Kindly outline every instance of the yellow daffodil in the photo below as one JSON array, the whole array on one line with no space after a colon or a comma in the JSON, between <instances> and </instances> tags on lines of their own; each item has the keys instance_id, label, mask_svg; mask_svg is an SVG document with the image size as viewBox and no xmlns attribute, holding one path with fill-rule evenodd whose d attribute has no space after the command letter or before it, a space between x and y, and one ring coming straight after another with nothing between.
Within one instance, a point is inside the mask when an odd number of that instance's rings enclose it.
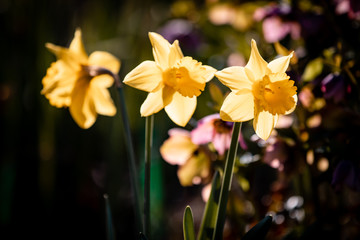
<instances>
[{"instance_id":1,"label":"yellow daffodil","mask_svg":"<svg viewBox=\"0 0 360 240\"><path fill-rule=\"evenodd\" d=\"M184 57L177 40L172 45L160 35L156 33L150 32L149 36L152 46L155 61L144 61L129 73L125 76L124 83L137 89L145 91L149 93L140 110L141 116L149 116L160 111L164 108L171 120L179 126L185 126L189 121L195 110L197 102L197 98L205 88L205 83L212 79L216 70L209 66L203 65L190 57Z\"/></svg>"},{"instance_id":2,"label":"yellow daffodil","mask_svg":"<svg viewBox=\"0 0 360 240\"><path fill-rule=\"evenodd\" d=\"M92 126L97 118L97 114L112 116L116 115L116 109L107 88L113 85L114 81L112 74L117 74L120 67L120 61L110 54L102 51L95 51L89 57L85 51L81 36L81 30L77 29L73 40L68 48L61 47L50 43L46 44L47 49L56 55L57 61L51 64L47 71L46 76L42 79L43 88L41 92L49 101L51 105L58 107L68 107L73 118L80 127L86 129Z\"/></svg>"},{"instance_id":3,"label":"yellow daffodil","mask_svg":"<svg viewBox=\"0 0 360 240\"><path fill-rule=\"evenodd\" d=\"M220 116L224 121L241 122L254 119L253 123L254 129L258 136L265 140L269 137L278 119L279 115L285 115L294 111L297 103L296 87L293 82L285 72L289 66L289 62L293 54L292 52L288 56L284 56L267 63L259 54L255 40L251 40L251 53L249 61L245 67L234 66L223 69L215 74L220 81L232 90L225 100L220 110Z\"/></svg>"}]
</instances>

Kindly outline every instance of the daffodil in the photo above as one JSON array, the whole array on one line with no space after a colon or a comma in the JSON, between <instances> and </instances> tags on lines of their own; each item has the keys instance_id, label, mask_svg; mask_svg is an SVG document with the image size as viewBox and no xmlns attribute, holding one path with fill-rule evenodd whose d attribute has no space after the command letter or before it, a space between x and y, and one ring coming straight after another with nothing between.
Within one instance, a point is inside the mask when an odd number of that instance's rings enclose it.
<instances>
[{"instance_id":1,"label":"daffodil","mask_svg":"<svg viewBox=\"0 0 360 240\"><path fill-rule=\"evenodd\" d=\"M204 65L190 57L184 56L176 39L172 45L159 34L150 31L149 36L151 42L155 61L144 61L129 73L125 76L124 83L138 89L149 93L140 110L141 116L149 116L158 112L164 108L171 120L179 126L185 126L189 121L195 110L197 102L197 98L205 88L206 83L212 79L216 70L209 66Z\"/></svg>"},{"instance_id":2,"label":"daffodil","mask_svg":"<svg viewBox=\"0 0 360 240\"><path fill-rule=\"evenodd\" d=\"M265 140L269 137L278 119L279 115L285 115L294 111L297 103L296 86L294 86L294 82L285 72L287 69L293 53L276 59L268 63L262 58L257 48L255 40L251 40L251 54L248 62L245 67L235 66L226 68L214 74L224 85L228 86L231 90L230 94L226 97L220 110L220 116L224 121L241 122L253 119L253 126L255 131L259 137Z\"/></svg>"},{"instance_id":3,"label":"daffodil","mask_svg":"<svg viewBox=\"0 0 360 240\"><path fill-rule=\"evenodd\" d=\"M81 36L81 30L77 29L73 40L68 48L61 47L50 43L46 44L47 49L56 55L57 61L51 64L47 71L46 76L42 79L43 88L41 92L49 101L51 105L58 107L68 107L73 118L80 127L86 129L92 126L97 118L97 114L112 116L116 115L116 109L107 88L113 85L114 81L114 74L118 73L120 66L120 61L112 55L106 52L100 51L95 51L89 57L85 51Z\"/></svg>"}]
</instances>

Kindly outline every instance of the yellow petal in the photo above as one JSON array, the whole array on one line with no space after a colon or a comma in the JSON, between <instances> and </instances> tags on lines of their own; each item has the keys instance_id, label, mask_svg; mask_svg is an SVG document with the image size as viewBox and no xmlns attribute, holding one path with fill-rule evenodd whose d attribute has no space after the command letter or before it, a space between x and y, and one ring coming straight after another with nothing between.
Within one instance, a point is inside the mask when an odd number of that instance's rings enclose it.
<instances>
[{"instance_id":1,"label":"yellow petal","mask_svg":"<svg viewBox=\"0 0 360 240\"><path fill-rule=\"evenodd\" d=\"M149 93L146 99L142 105L140 109L141 116L149 116L158 112L164 108L167 104L169 104L171 100L174 93L173 89L166 86L165 87L155 92L151 93Z\"/></svg>"},{"instance_id":2,"label":"yellow petal","mask_svg":"<svg viewBox=\"0 0 360 240\"><path fill-rule=\"evenodd\" d=\"M251 90L252 88L252 81L250 80L245 72L245 68L244 67L232 66L234 67L229 67L215 73L215 75L222 83L228 87L233 91L236 93L243 89L247 89Z\"/></svg>"},{"instance_id":3,"label":"yellow petal","mask_svg":"<svg viewBox=\"0 0 360 240\"><path fill-rule=\"evenodd\" d=\"M175 63L184 57L184 56L179 45L179 44L178 40L175 40L173 44L170 46L169 61L169 65L170 67L174 65L175 65Z\"/></svg>"},{"instance_id":4,"label":"yellow petal","mask_svg":"<svg viewBox=\"0 0 360 240\"><path fill-rule=\"evenodd\" d=\"M76 84L72 93L72 100L71 104L69 108L71 114L76 123L82 128L86 129L90 127L94 124L95 121L97 116L94 104L91 97L89 96L88 92L88 88L89 86L87 81L85 80L78 80Z\"/></svg>"},{"instance_id":5,"label":"yellow petal","mask_svg":"<svg viewBox=\"0 0 360 240\"><path fill-rule=\"evenodd\" d=\"M143 91L150 92L157 91L162 82L162 71L154 61L144 61L130 72L125 77L123 82L128 85Z\"/></svg>"},{"instance_id":6,"label":"yellow petal","mask_svg":"<svg viewBox=\"0 0 360 240\"><path fill-rule=\"evenodd\" d=\"M81 57L81 61L86 61L86 60L88 57L83 44L82 38L82 34L80 28L77 28L75 32L74 37L69 47L69 50L77 54L80 59Z\"/></svg>"},{"instance_id":7,"label":"yellow petal","mask_svg":"<svg viewBox=\"0 0 360 240\"><path fill-rule=\"evenodd\" d=\"M116 113L116 109L114 105L113 101L108 90L97 83L100 82L101 84L100 78L103 79L101 75L100 76L93 78L90 83L89 90L89 97L91 97L95 107L96 112L102 115L110 116L114 116Z\"/></svg>"},{"instance_id":8,"label":"yellow petal","mask_svg":"<svg viewBox=\"0 0 360 240\"><path fill-rule=\"evenodd\" d=\"M74 71L79 71L81 67L81 64L85 64L87 63L87 59L85 59L85 60L79 57L75 52L69 51L69 49L55 45L50 43L46 43L45 45L47 49L51 52L56 55L57 59L61 60L70 67Z\"/></svg>"},{"instance_id":9,"label":"yellow petal","mask_svg":"<svg viewBox=\"0 0 360 240\"><path fill-rule=\"evenodd\" d=\"M194 184L198 184L202 181L200 180L208 177L210 172L210 162L208 157L205 153L200 151L197 155L192 156L185 164L178 169L178 177L180 182L182 186L190 186Z\"/></svg>"},{"instance_id":10,"label":"yellow petal","mask_svg":"<svg viewBox=\"0 0 360 240\"><path fill-rule=\"evenodd\" d=\"M251 44L251 52L249 60L246 66L245 67L249 69L250 69L254 76L255 80L260 80L268 71L267 67L268 63L263 59L259 52L257 47L256 42L254 39L252 39Z\"/></svg>"},{"instance_id":11,"label":"yellow petal","mask_svg":"<svg viewBox=\"0 0 360 240\"><path fill-rule=\"evenodd\" d=\"M252 94L251 91L248 91L238 95L232 92L228 95L224 101L220 111L220 117L225 121L237 122L241 122L250 120L255 117L254 116L254 99Z\"/></svg>"},{"instance_id":12,"label":"yellow petal","mask_svg":"<svg viewBox=\"0 0 360 240\"><path fill-rule=\"evenodd\" d=\"M155 61L163 70L166 70L169 66L169 61L170 47L171 47L170 43L159 34L150 31L149 36L153 49L153 53Z\"/></svg>"},{"instance_id":13,"label":"yellow petal","mask_svg":"<svg viewBox=\"0 0 360 240\"><path fill-rule=\"evenodd\" d=\"M90 82L91 82L92 85L96 85L97 87L104 88L108 88L112 86L114 82L114 78L109 75L102 74L104 75L99 75L92 78Z\"/></svg>"},{"instance_id":14,"label":"yellow petal","mask_svg":"<svg viewBox=\"0 0 360 240\"><path fill-rule=\"evenodd\" d=\"M40 94L44 94L47 99L49 99L50 104L54 106L59 107L69 106L71 102L71 98L70 96L73 88L77 79L77 75L70 69L60 60L59 60L54 63L48 68L46 76L42 79L43 88Z\"/></svg>"},{"instance_id":15,"label":"yellow petal","mask_svg":"<svg viewBox=\"0 0 360 240\"><path fill-rule=\"evenodd\" d=\"M291 110L286 111L284 115L290 114L291 113L296 109L298 98L296 94L292 96L294 97L293 98L295 102L294 106L290 109Z\"/></svg>"},{"instance_id":16,"label":"yellow petal","mask_svg":"<svg viewBox=\"0 0 360 240\"><path fill-rule=\"evenodd\" d=\"M194 152L198 147L198 146L191 141L190 133L186 131L187 134L186 135L180 132L181 131L185 132L184 131L186 130L180 129L172 129L168 132L173 131L179 131L179 134L173 134L170 138L166 140L160 148L160 152L163 159L170 164L175 165L182 165L192 156Z\"/></svg>"},{"instance_id":17,"label":"yellow petal","mask_svg":"<svg viewBox=\"0 0 360 240\"><path fill-rule=\"evenodd\" d=\"M289 56L284 56L276 59L272 61L268 64L268 68L273 72L271 73L284 73L287 69L289 65L291 59L293 55L293 52L288 55Z\"/></svg>"},{"instance_id":18,"label":"yellow petal","mask_svg":"<svg viewBox=\"0 0 360 240\"><path fill-rule=\"evenodd\" d=\"M115 74L116 74L119 72L120 66L120 62L116 57L111 54L107 52L101 51L94 51L89 57L88 61L88 65L94 66L98 66L103 67L111 71Z\"/></svg>"},{"instance_id":19,"label":"yellow petal","mask_svg":"<svg viewBox=\"0 0 360 240\"><path fill-rule=\"evenodd\" d=\"M178 125L183 127L187 124L194 112L196 107L197 101L196 97L195 96L191 98L182 96L179 92L175 92L173 96L172 100L166 107L165 105L165 110L168 115L172 121Z\"/></svg>"},{"instance_id":20,"label":"yellow petal","mask_svg":"<svg viewBox=\"0 0 360 240\"><path fill-rule=\"evenodd\" d=\"M204 76L206 80L206 82L208 82L213 79L214 75L217 71L216 69L212 67L207 65L203 65L202 68L203 66L206 70L206 75Z\"/></svg>"},{"instance_id":21,"label":"yellow petal","mask_svg":"<svg viewBox=\"0 0 360 240\"><path fill-rule=\"evenodd\" d=\"M276 123L277 117L266 111L260 111L255 117L253 122L253 126L255 131L258 136L264 140L267 140L269 137Z\"/></svg>"}]
</instances>

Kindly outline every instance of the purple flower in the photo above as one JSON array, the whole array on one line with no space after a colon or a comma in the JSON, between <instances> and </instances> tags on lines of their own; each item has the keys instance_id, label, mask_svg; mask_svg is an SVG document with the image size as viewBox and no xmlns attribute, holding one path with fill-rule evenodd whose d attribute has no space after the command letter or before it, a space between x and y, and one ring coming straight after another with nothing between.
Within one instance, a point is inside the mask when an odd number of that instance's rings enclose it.
<instances>
[{"instance_id":1,"label":"purple flower","mask_svg":"<svg viewBox=\"0 0 360 240\"><path fill-rule=\"evenodd\" d=\"M190 21L182 19L175 19L168 22L159 30L162 36L170 42L175 42L173 41L178 40L181 44L181 48L185 51L192 52L196 52L200 46L201 44L201 38L199 33L195 28L193 24Z\"/></svg>"},{"instance_id":2,"label":"purple flower","mask_svg":"<svg viewBox=\"0 0 360 240\"><path fill-rule=\"evenodd\" d=\"M229 149L231 141L231 137L233 124L232 122L228 122L221 120L219 114L213 114L203 118L199 120L198 125L195 129L191 131L191 138L193 143L200 145L205 144L212 143L216 151L222 156L228 148ZM242 138L240 134L239 141L242 148L245 149L247 148L245 143Z\"/></svg>"},{"instance_id":3,"label":"purple flower","mask_svg":"<svg viewBox=\"0 0 360 240\"><path fill-rule=\"evenodd\" d=\"M350 86L346 84L343 75L339 74L329 73L321 82L321 91L323 92L325 100L326 99L333 99L335 103L337 103L341 101L345 98L345 95L350 93L352 91L351 90Z\"/></svg>"},{"instance_id":4,"label":"purple flower","mask_svg":"<svg viewBox=\"0 0 360 240\"><path fill-rule=\"evenodd\" d=\"M267 42L271 43L280 41L284 38L289 34L294 39L299 39L301 35L301 27L299 23L295 21L291 20L289 16L292 15L290 6L286 5L270 5L263 8L259 8L254 14L254 19L258 21L264 20L262 25L264 37Z\"/></svg>"}]
</instances>

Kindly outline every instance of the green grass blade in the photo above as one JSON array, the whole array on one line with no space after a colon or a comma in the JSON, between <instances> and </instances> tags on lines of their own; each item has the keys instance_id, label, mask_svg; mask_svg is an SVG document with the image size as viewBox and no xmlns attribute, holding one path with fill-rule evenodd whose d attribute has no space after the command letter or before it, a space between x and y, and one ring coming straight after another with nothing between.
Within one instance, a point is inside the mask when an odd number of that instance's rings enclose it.
<instances>
[{"instance_id":1,"label":"green grass blade","mask_svg":"<svg viewBox=\"0 0 360 240\"><path fill-rule=\"evenodd\" d=\"M183 228L184 240L195 240L195 234L193 217L192 212L190 206L187 206L185 209L183 221Z\"/></svg>"}]
</instances>

